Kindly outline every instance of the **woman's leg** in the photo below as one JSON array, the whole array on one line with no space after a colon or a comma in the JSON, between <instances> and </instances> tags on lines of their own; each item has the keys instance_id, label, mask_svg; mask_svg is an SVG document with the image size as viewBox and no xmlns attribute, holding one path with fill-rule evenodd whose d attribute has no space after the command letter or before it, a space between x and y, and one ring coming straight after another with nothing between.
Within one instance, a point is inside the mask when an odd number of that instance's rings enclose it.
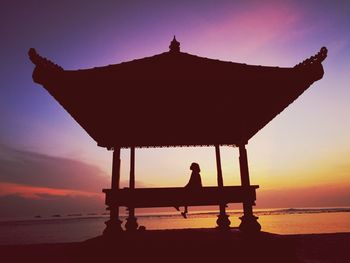
<instances>
[{"instance_id":1,"label":"woman's leg","mask_svg":"<svg viewBox=\"0 0 350 263\"><path fill-rule=\"evenodd\" d=\"M181 212L181 215L185 218L187 218L188 208L187 206L184 206L185 210L184 208L184 212Z\"/></svg>"}]
</instances>

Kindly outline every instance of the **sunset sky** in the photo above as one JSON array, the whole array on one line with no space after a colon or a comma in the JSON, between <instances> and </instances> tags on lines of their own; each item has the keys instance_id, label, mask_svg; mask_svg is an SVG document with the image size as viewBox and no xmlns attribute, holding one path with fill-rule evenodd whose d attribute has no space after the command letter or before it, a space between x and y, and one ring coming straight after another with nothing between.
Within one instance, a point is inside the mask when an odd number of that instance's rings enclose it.
<instances>
[{"instance_id":1,"label":"sunset sky","mask_svg":"<svg viewBox=\"0 0 350 263\"><path fill-rule=\"evenodd\" d=\"M325 74L322 80L315 83L298 99L249 141L247 145L251 182L259 185L257 205L261 207L350 206L350 58L350 1L174 1L3 1L0 7L0 59L0 217L29 216L37 214L46 214L102 211L105 203L100 189L109 187L112 153L99 147L42 86L34 83L31 76L34 66L27 57L28 48L34 47L41 54L66 69L80 69L119 63L168 51L169 44L174 34L181 44L181 51L205 57L257 65L292 67L307 58L315 54L325 45L328 49L328 56L323 63ZM215 149L211 147L189 148L136 149L136 187L181 186L186 185L190 172L189 167L192 161L200 163L203 185L216 185ZM237 148L222 147L222 165L225 185L240 184ZM129 150L122 150L122 183L126 185L128 174Z\"/></svg>"}]
</instances>

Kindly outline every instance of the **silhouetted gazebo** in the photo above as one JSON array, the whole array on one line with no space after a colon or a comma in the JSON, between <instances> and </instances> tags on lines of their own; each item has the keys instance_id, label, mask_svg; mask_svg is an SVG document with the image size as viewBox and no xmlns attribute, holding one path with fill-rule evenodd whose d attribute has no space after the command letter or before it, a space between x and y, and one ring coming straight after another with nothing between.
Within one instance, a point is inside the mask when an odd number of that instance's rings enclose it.
<instances>
[{"instance_id":1,"label":"silhouetted gazebo","mask_svg":"<svg viewBox=\"0 0 350 263\"><path fill-rule=\"evenodd\" d=\"M101 147L113 150L112 188L104 190L110 215L105 233L121 232L121 222L119 218L119 206L129 207L129 214L126 225L127 230L135 230L138 226L134 212L134 208L192 205L219 205L220 211L217 222L220 228L227 229L230 223L225 210L226 204L234 202L243 203L244 213L240 227L242 231L260 231L260 226L252 210L256 197L255 190L258 186L250 185L247 157L245 146L252 137L305 91L314 82L322 78L324 73L321 62L327 57L327 50L324 46L318 54L291 68L257 66L211 59L180 52L180 44L174 37L169 51L153 56L112 65L81 70L66 70L37 54L33 48L29 50L30 59L36 66L33 73L34 81L44 86L49 92ZM218 187L203 187L200 194L192 195L182 188L135 188L135 147L169 147L171 146L215 146L217 165ZM224 186L223 182L220 159L220 145L238 146L241 181L241 186ZM119 189L120 167L120 148L131 148L130 183L129 188Z\"/></svg>"}]
</instances>

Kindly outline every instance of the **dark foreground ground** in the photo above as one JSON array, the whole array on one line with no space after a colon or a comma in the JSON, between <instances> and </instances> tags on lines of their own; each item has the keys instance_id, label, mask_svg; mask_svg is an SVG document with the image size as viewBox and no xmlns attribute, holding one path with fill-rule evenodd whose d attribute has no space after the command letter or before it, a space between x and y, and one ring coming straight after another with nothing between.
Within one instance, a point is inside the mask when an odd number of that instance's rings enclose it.
<instances>
[{"instance_id":1,"label":"dark foreground ground","mask_svg":"<svg viewBox=\"0 0 350 263\"><path fill-rule=\"evenodd\" d=\"M0 246L0 262L133 262L253 262L306 262L310 263L323 262L330 262L334 263L341 262L350 262L350 233L321 234L307 235L278 235L263 232L255 236L246 236L235 230L223 233L213 229L189 229L185 230L164 230L139 232L122 236L112 239L107 239L99 237L78 243L19 245Z\"/></svg>"}]
</instances>

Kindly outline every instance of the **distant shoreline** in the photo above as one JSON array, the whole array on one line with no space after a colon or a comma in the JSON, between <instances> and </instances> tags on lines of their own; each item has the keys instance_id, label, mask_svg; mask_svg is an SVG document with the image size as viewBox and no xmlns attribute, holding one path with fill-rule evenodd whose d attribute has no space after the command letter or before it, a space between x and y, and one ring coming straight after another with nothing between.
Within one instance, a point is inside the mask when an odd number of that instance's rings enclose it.
<instances>
[{"instance_id":1,"label":"distant shoreline","mask_svg":"<svg viewBox=\"0 0 350 263\"><path fill-rule=\"evenodd\" d=\"M310 207L276 208L262 208L254 210L254 214L258 216L263 215L271 215L294 214L323 213L346 212L350 212L350 207L345 206L343 207ZM0 218L0 224L10 222L32 221L47 220L75 219L77 218L81 219L98 218L105 218L109 216L109 212L104 212L86 213L81 212L81 213L60 214L44 215L36 215L24 217L10 218ZM174 211L169 211L165 212L152 212L144 213L146 212L137 213L137 217L169 217L178 215L178 212ZM215 210L196 210L191 212L192 215L205 215L216 214L219 212ZM232 215L238 215L243 213L243 210L239 209L235 209L231 210L226 210L227 214ZM127 214L122 213L120 217L127 217Z\"/></svg>"}]
</instances>

